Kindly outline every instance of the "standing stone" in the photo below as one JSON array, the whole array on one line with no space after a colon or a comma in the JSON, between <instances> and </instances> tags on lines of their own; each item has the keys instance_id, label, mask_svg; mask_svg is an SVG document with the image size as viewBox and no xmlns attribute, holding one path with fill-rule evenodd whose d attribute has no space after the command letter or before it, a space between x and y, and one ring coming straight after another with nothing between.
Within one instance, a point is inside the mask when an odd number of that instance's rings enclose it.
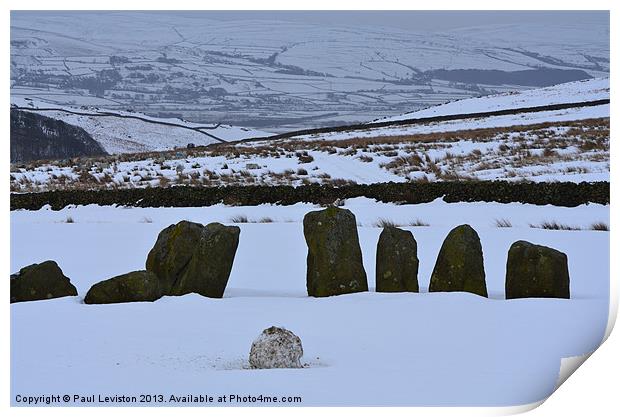
<instances>
[{"instance_id":1,"label":"standing stone","mask_svg":"<svg viewBox=\"0 0 620 417\"><path fill-rule=\"evenodd\" d=\"M346 209L331 206L323 210L306 213L303 222L305 239L308 246L307 265L307 290L309 296L321 297L368 291L367 277L363 265L355 217L353 213Z\"/></svg>"},{"instance_id":2,"label":"standing stone","mask_svg":"<svg viewBox=\"0 0 620 417\"><path fill-rule=\"evenodd\" d=\"M78 295L77 289L71 283L69 278L65 276L60 268L55 261L50 260L37 264L33 264L23 268L17 273L10 276L10 303L50 299Z\"/></svg>"},{"instance_id":3,"label":"standing stone","mask_svg":"<svg viewBox=\"0 0 620 417\"><path fill-rule=\"evenodd\" d=\"M154 273L147 271L136 271L114 277L96 284L89 289L84 300L85 304L103 304L144 301L154 301L162 297L162 292L159 279Z\"/></svg>"},{"instance_id":4,"label":"standing stone","mask_svg":"<svg viewBox=\"0 0 620 417\"><path fill-rule=\"evenodd\" d=\"M517 241L511 245L508 253L505 285L506 299L535 297L554 298L570 298L568 262L566 254L555 249L522 241Z\"/></svg>"},{"instance_id":5,"label":"standing stone","mask_svg":"<svg viewBox=\"0 0 620 417\"><path fill-rule=\"evenodd\" d=\"M164 294L170 294L174 285L182 276L193 255L200 238L204 226L202 224L186 221L182 221L163 230L159 233L156 243L147 256L146 266L146 270L153 272L159 278L162 290Z\"/></svg>"},{"instance_id":6,"label":"standing stone","mask_svg":"<svg viewBox=\"0 0 620 417\"><path fill-rule=\"evenodd\" d=\"M172 288L171 295L182 295L190 293L197 293L207 297L216 298L222 298L229 278L239 241L240 228L236 226L225 226L219 223L211 223L204 227L192 256L184 272Z\"/></svg>"},{"instance_id":7,"label":"standing stone","mask_svg":"<svg viewBox=\"0 0 620 417\"><path fill-rule=\"evenodd\" d=\"M418 282L417 278L419 265L419 261L417 255L417 244L411 232L394 227L385 227L380 235L377 246L376 261L376 292L419 292Z\"/></svg>"},{"instance_id":8,"label":"standing stone","mask_svg":"<svg viewBox=\"0 0 620 417\"><path fill-rule=\"evenodd\" d=\"M163 295L182 295L190 293L195 293L214 298L222 298L232 267L239 241L240 229L236 226L225 226L219 223L211 223L206 226L188 221L181 221L175 225L171 225L160 233L154 246L149 253L146 262L146 269L152 272L159 278Z\"/></svg>"},{"instance_id":9,"label":"standing stone","mask_svg":"<svg viewBox=\"0 0 620 417\"><path fill-rule=\"evenodd\" d=\"M273 326L264 330L252 344L249 357L249 362L252 368L259 369L288 368L302 368L300 360L303 355L303 350L300 338L290 331L283 328Z\"/></svg>"},{"instance_id":10,"label":"standing stone","mask_svg":"<svg viewBox=\"0 0 620 417\"><path fill-rule=\"evenodd\" d=\"M473 293L484 297L488 297L486 287L482 248L478 234L471 226L466 224L457 227L450 231L442 245L431 277L429 291L434 292L442 292L461 291Z\"/></svg>"}]
</instances>

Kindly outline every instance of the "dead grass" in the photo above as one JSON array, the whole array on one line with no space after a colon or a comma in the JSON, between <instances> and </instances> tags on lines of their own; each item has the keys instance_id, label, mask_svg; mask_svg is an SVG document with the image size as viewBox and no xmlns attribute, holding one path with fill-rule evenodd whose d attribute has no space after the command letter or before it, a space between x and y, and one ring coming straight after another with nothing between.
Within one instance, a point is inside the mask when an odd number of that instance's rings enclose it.
<instances>
[{"instance_id":1,"label":"dead grass","mask_svg":"<svg viewBox=\"0 0 620 417\"><path fill-rule=\"evenodd\" d=\"M188 159L194 157L219 157L249 159L260 157L297 158L301 164L314 161L309 151L353 156L363 162L370 162L382 158L380 166L398 176L416 181L446 180L457 181L471 181L496 175L506 178L526 178L532 174L526 168L532 166L544 166L559 162L604 162L609 160L609 118L567 122L554 122L520 126L394 136L356 137L344 140L308 140L284 139L255 142L217 144L189 149L178 149L172 151L114 155L88 158L74 158L53 164L50 160L10 166L13 173L47 171L49 176L44 181L32 181L23 176L12 175L10 185L11 192L25 192L68 189L87 190L157 186L164 187L180 184L209 186L265 184L298 185L316 181L337 186L352 183L342 178L331 179L328 174L314 175L307 174L311 170L299 167L279 173L269 172L251 172L247 169L231 170L226 162L214 172ZM467 154L461 154L451 149L454 141L471 141L477 143L506 141L495 148L489 147L483 151L476 149ZM589 168L572 165L567 168L556 168L546 173L571 174L585 174ZM150 159L154 162L149 166L119 170L119 163ZM429 158L429 151L440 157ZM52 170L50 164L63 171Z\"/></svg>"},{"instance_id":2,"label":"dead grass","mask_svg":"<svg viewBox=\"0 0 620 417\"><path fill-rule=\"evenodd\" d=\"M397 223L390 219L384 218L380 218L372 224L375 227L379 227L383 228L388 227L400 227L404 226L417 227L426 227L430 226L430 224L418 218L415 219L405 224L401 224Z\"/></svg>"},{"instance_id":3,"label":"dead grass","mask_svg":"<svg viewBox=\"0 0 620 417\"><path fill-rule=\"evenodd\" d=\"M247 216L245 215L237 215L230 218L230 222L235 223L248 223L249 221Z\"/></svg>"},{"instance_id":4,"label":"dead grass","mask_svg":"<svg viewBox=\"0 0 620 417\"><path fill-rule=\"evenodd\" d=\"M545 221L539 224L529 224L530 228L536 228L550 230L576 231L581 230L580 226L573 226L559 223L555 221Z\"/></svg>"},{"instance_id":5,"label":"dead grass","mask_svg":"<svg viewBox=\"0 0 620 417\"><path fill-rule=\"evenodd\" d=\"M496 227L501 228L508 228L512 227L512 226L511 222L507 219L503 218L504 219L495 219L495 221L494 223Z\"/></svg>"},{"instance_id":6,"label":"dead grass","mask_svg":"<svg viewBox=\"0 0 620 417\"><path fill-rule=\"evenodd\" d=\"M384 218L379 218L375 223L374 221L373 226L376 227L386 228L387 227L399 227L399 224L397 224L393 221L389 219Z\"/></svg>"},{"instance_id":7,"label":"dead grass","mask_svg":"<svg viewBox=\"0 0 620 417\"><path fill-rule=\"evenodd\" d=\"M603 222L595 222L597 223L594 223L590 226L590 230L599 231L609 231L610 229L608 224Z\"/></svg>"}]
</instances>

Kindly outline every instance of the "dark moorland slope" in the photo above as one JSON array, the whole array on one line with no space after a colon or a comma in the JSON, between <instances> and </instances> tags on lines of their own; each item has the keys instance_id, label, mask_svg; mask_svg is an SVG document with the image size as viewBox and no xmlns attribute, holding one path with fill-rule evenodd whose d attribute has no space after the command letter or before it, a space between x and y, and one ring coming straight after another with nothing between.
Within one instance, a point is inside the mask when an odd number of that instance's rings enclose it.
<instances>
[{"instance_id":1,"label":"dark moorland slope","mask_svg":"<svg viewBox=\"0 0 620 417\"><path fill-rule=\"evenodd\" d=\"M23 162L42 159L62 159L80 156L93 156L106 154L102 147L82 128L68 124L62 121L30 112L15 109L11 109L10 118L10 163Z\"/></svg>"}]
</instances>

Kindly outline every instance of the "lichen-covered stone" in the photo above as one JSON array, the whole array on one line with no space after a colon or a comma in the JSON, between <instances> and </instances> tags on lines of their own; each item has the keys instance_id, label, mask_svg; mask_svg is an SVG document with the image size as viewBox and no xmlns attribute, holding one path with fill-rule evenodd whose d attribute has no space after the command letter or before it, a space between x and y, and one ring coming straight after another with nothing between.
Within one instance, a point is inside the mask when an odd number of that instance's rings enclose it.
<instances>
[{"instance_id":1,"label":"lichen-covered stone","mask_svg":"<svg viewBox=\"0 0 620 417\"><path fill-rule=\"evenodd\" d=\"M211 223L206 226L188 221L182 221L161 231L155 244L147 256L146 269L152 272L159 278L164 295L182 295L190 293L195 293L214 298L222 298L232 267L239 241L240 229L236 226L225 226L219 223Z\"/></svg>"},{"instance_id":2,"label":"lichen-covered stone","mask_svg":"<svg viewBox=\"0 0 620 417\"><path fill-rule=\"evenodd\" d=\"M411 232L394 227L385 227L381 233L377 244L376 263L376 292L419 292L418 280L417 278L418 274L419 262L417 255L417 244Z\"/></svg>"},{"instance_id":3,"label":"lichen-covered stone","mask_svg":"<svg viewBox=\"0 0 620 417\"><path fill-rule=\"evenodd\" d=\"M511 245L508 254L506 272L505 290L507 299L533 297L556 298L570 298L568 262L566 254L555 249L522 241L517 241Z\"/></svg>"},{"instance_id":4,"label":"lichen-covered stone","mask_svg":"<svg viewBox=\"0 0 620 417\"><path fill-rule=\"evenodd\" d=\"M302 368L300 360L303 355L303 350L300 338L290 331L283 328L273 326L264 330L252 344L249 357L249 362L252 368L261 369L284 368Z\"/></svg>"},{"instance_id":5,"label":"lichen-covered stone","mask_svg":"<svg viewBox=\"0 0 620 417\"><path fill-rule=\"evenodd\" d=\"M431 277L429 291L434 292L444 292L459 291L468 292L487 297L482 248L478 234L471 226L465 224L457 227L450 231L442 245Z\"/></svg>"},{"instance_id":6,"label":"lichen-covered stone","mask_svg":"<svg viewBox=\"0 0 620 417\"><path fill-rule=\"evenodd\" d=\"M50 299L68 296L78 296L77 289L71 283L69 278L65 276L60 268L55 261L49 260L44 262L27 266L23 268L17 273L10 276L10 303Z\"/></svg>"},{"instance_id":7,"label":"lichen-covered stone","mask_svg":"<svg viewBox=\"0 0 620 417\"><path fill-rule=\"evenodd\" d=\"M219 223L210 223L203 228L191 258L185 270L171 290L170 295L182 295L190 293L197 293L207 297L216 298L222 298L229 278L239 241L240 228L236 226L225 226Z\"/></svg>"},{"instance_id":8,"label":"lichen-covered stone","mask_svg":"<svg viewBox=\"0 0 620 417\"><path fill-rule=\"evenodd\" d=\"M163 292L167 294L171 292L174 285L182 276L193 255L199 241L204 227L202 224L186 221L182 221L163 230L159 233L156 243L147 256L146 266L146 270L153 272L159 278Z\"/></svg>"},{"instance_id":9,"label":"lichen-covered stone","mask_svg":"<svg viewBox=\"0 0 620 417\"><path fill-rule=\"evenodd\" d=\"M149 301L154 301L158 299L163 295L159 279L154 273L142 270L132 272L111 278L100 282L92 286L87 293L84 302L87 304L104 304L130 302Z\"/></svg>"},{"instance_id":10,"label":"lichen-covered stone","mask_svg":"<svg viewBox=\"0 0 620 417\"><path fill-rule=\"evenodd\" d=\"M306 213L303 222L305 240L308 246L307 265L307 291L310 296L320 297L368 291L367 277L363 266L355 216L348 210L331 206L323 210Z\"/></svg>"}]
</instances>

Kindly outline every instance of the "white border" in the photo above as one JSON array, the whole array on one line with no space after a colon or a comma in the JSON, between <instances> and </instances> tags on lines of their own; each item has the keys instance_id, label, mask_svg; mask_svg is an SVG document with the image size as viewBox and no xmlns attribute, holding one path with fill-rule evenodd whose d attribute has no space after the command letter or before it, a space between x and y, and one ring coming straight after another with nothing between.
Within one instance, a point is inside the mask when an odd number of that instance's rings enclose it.
<instances>
[{"instance_id":1,"label":"white border","mask_svg":"<svg viewBox=\"0 0 620 417\"><path fill-rule=\"evenodd\" d=\"M81 0L57 0L53 2L42 0L4 0L2 19L2 67L4 74L3 95L5 105L9 104L10 10L43 10L54 9L77 10L198 10L202 9L219 10L432 10L611 10L611 45L610 52L612 73L617 67L614 39L618 39L617 26L619 13L614 7L614 2L601 0L577 1L525 0L517 1L506 1L472 0L465 2L442 0L415 2L399 0L349 0L345 1L305 0L292 2L288 0L263 0L259 1L229 0L222 2L204 2L188 0L176 0L172 3L134 0L112 0L89 2ZM223 408L214 409L124 408L114 409L115 413L134 415L147 413L151 416L168 415L172 412L177 413L201 415L213 413L228 415L250 411L254 414L266 416L296 414L302 415L355 413L362 416L388 413L392 415L410 415L414 412L420 412L426 415L504 415L522 412L536 408L532 415L540 416L559 415L565 416L589 414L596 416L612 415L619 411L616 380L619 369L620 336L615 332L568 381L540 407L535 404L517 407L485 408L385 408L379 410L372 408ZM4 302L5 308L1 310L2 336L0 346L5 372L1 381L0 410L17 415L45 414L60 415L81 415L86 412L96 415L108 415L111 409L99 408L84 409L80 408L10 408L10 373L9 303ZM9 182L4 180L2 229L4 233L2 244L2 257L6 277L10 274L9 265L10 236L9 231ZM616 319L618 307L618 262L611 256L610 317L605 338L609 336ZM7 111L1 119L4 135L2 164L6 174L9 170L9 148L8 133L9 115ZM618 205L615 175L616 157L612 152L612 208ZM611 253L620 253L616 232L611 233ZM611 217L611 228L615 230L617 217L612 210ZM615 90L614 74L610 77L612 94ZM8 279L3 297L8 300ZM611 114L616 108L612 99Z\"/></svg>"}]
</instances>

